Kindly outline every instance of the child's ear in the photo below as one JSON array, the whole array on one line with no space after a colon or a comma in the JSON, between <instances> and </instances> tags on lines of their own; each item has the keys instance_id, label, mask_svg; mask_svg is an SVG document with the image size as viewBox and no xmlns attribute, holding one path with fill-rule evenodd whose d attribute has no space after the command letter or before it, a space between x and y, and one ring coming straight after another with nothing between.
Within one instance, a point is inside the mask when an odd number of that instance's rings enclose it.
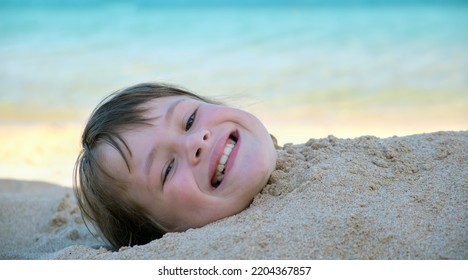
<instances>
[{"instance_id":1,"label":"child's ear","mask_svg":"<svg viewBox=\"0 0 468 280\"><path fill-rule=\"evenodd\" d=\"M270 135L270 136L273 142L275 149L281 148L282 147L278 145L278 141L277 141L276 137L271 134Z\"/></svg>"}]
</instances>

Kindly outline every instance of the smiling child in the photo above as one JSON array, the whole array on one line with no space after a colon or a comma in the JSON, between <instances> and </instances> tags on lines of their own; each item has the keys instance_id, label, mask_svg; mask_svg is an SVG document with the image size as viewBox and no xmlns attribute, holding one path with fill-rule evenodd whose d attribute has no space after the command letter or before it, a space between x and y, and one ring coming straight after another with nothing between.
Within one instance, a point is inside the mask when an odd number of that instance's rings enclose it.
<instances>
[{"instance_id":1,"label":"smiling child","mask_svg":"<svg viewBox=\"0 0 468 280\"><path fill-rule=\"evenodd\" d=\"M165 232L180 231L200 227L215 221L238 213L246 208L266 184L275 167L277 155L271 136L260 120L248 112L219 104L174 86L147 83L137 85L115 92L101 102L91 115L82 135L82 150L79 155L74 170L74 190L84 218L92 223L108 242L116 248L129 245L144 244L162 236Z\"/></svg>"}]
</instances>

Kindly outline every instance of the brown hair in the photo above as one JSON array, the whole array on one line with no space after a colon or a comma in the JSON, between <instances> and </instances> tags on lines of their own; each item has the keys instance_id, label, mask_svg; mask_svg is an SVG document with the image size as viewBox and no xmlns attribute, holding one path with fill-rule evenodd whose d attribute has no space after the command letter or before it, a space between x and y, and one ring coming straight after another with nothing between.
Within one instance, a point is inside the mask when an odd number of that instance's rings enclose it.
<instances>
[{"instance_id":1,"label":"brown hair","mask_svg":"<svg viewBox=\"0 0 468 280\"><path fill-rule=\"evenodd\" d=\"M102 144L107 143L118 151L128 166L128 161L122 149L126 149L131 157L131 152L125 142L120 135L122 131L140 126L149 125L149 119L144 118L145 109L142 105L156 98L182 95L210 103L217 103L194 94L188 91L171 85L150 83L144 83L135 85L113 93L100 102L89 118L82 135L81 142L82 148L76 161L73 174L74 180L74 190L82 216L88 228L89 223L114 247L141 245L163 236L167 231L164 227L152 218L138 205L119 195L118 189L132 188L132 186L119 181L105 170L103 161L99 156L99 148Z\"/></svg>"}]
</instances>

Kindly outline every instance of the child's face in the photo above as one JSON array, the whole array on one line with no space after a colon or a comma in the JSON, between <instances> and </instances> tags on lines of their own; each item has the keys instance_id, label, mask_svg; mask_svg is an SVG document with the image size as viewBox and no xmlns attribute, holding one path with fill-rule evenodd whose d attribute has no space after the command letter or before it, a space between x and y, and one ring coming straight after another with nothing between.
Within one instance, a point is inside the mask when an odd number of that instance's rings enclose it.
<instances>
[{"instance_id":1,"label":"child's face","mask_svg":"<svg viewBox=\"0 0 468 280\"><path fill-rule=\"evenodd\" d=\"M209 104L184 96L155 99L147 104L148 111L145 116L154 118L151 122L152 126L145 126L124 132L122 136L128 145L131 155L126 155L129 159L129 169L116 150L108 146L103 149L105 159L114 176L127 182L126 194L130 200L138 204L163 225L172 230L183 230L204 225L222 218L238 213L247 207L255 196L266 184L271 173L275 168L277 154L270 136L263 124L253 115L244 111L224 106Z\"/></svg>"}]
</instances>

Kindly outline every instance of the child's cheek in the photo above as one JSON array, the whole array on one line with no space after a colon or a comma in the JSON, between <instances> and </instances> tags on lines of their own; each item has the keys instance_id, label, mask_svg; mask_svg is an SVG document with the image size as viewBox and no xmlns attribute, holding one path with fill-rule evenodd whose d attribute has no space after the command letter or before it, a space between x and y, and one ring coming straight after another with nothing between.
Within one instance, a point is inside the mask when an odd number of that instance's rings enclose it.
<instances>
[{"instance_id":1,"label":"child's cheek","mask_svg":"<svg viewBox=\"0 0 468 280\"><path fill-rule=\"evenodd\" d=\"M174 180L170 191L168 194L171 198L172 203L174 204L177 209L182 210L179 212L194 211L200 207L202 196L198 187L193 180L186 178L179 178L178 180Z\"/></svg>"}]
</instances>

